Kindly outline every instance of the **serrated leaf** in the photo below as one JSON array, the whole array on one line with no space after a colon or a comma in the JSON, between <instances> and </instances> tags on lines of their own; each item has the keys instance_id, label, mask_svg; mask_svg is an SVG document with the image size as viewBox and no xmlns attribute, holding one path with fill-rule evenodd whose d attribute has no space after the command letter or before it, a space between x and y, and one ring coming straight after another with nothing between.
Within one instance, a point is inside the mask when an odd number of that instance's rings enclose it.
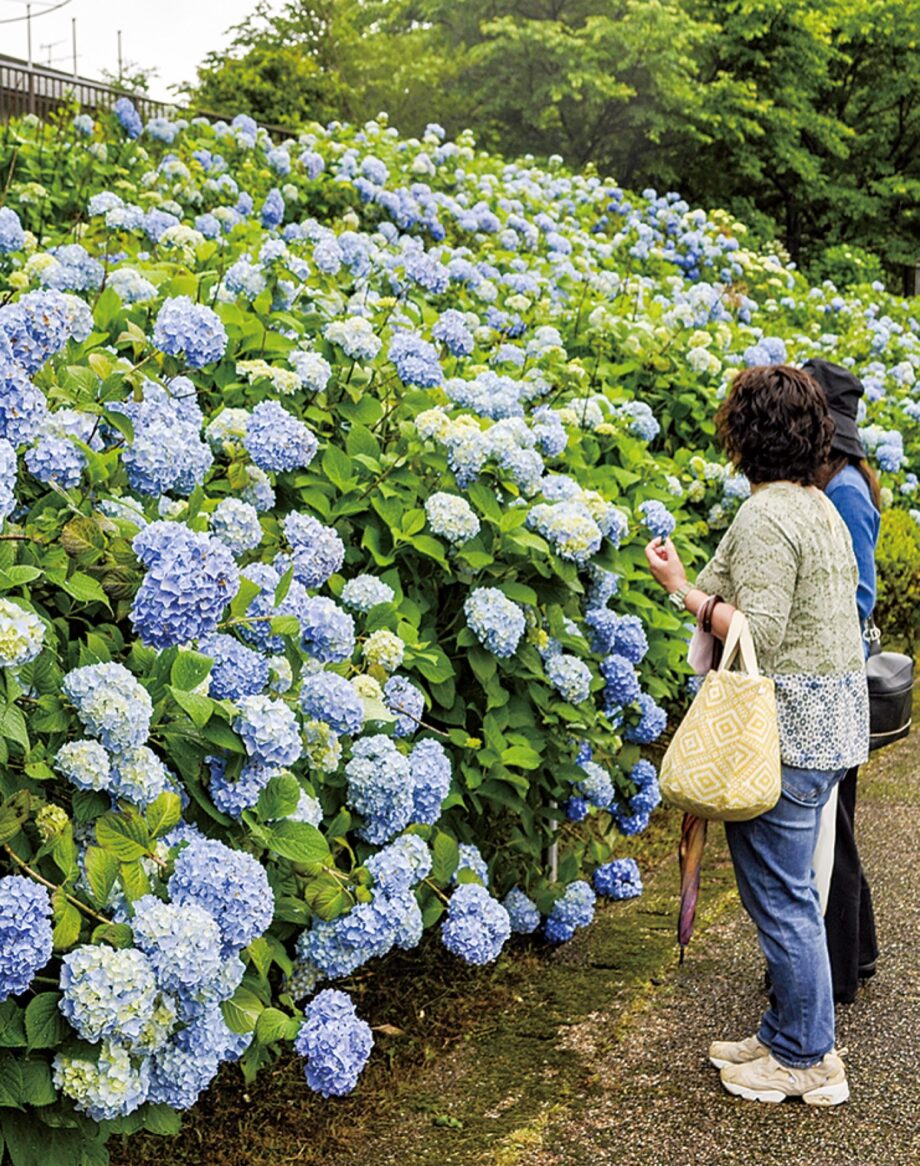
<instances>
[{"instance_id":1,"label":"serrated leaf","mask_svg":"<svg viewBox=\"0 0 920 1166\"><path fill-rule=\"evenodd\" d=\"M173 689L189 692L199 686L208 676L212 668L212 662L211 658L200 652L182 649L179 653L172 665L170 673L170 682Z\"/></svg>"},{"instance_id":2,"label":"serrated leaf","mask_svg":"<svg viewBox=\"0 0 920 1166\"><path fill-rule=\"evenodd\" d=\"M43 573L40 569L33 566L23 565L14 565L0 571L0 591L9 590L26 584L39 577Z\"/></svg>"},{"instance_id":3,"label":"serrated leaf","mask_svg":"<svg viewBox=\"0 0 920 1166\"><path fill-rule=\"evenodd\" d=\"M296 810L300 798L301 788L294 775L284 774L272 778L260 795L256 807L256 811L260 819L265 822L274 821L285 818Z\"/></svg>"},{"instance_id":4,"label":"serrated leaf","mask_svg":"<svg viewBox=\"0 0 920 1166\"><path fill-rule=\"evenodd\" d=\"M277 1009L271 1007L265 1009L259 1014L255 1030L257 1039L264 1044L271 1044L286 1038L289 1027L290 1018L284 1013Z\"/></svg>"},{"instance_id":5,"label":"serrated leaf","mask_svg":"<svg viewBox=\"0 0 920 1166\"><path fill-rule=\"evenodd\" d=\"M169 685L168 690L172 697L198 728L202 728L208 723L215 709L215 703L210 697L200 694L183 690Z\"/></svg>"},{"instance_id":6,"label":"serrated leaf","mask_svg":"<svg viewBox=\"0 0 920 1166\"><path fill-rule=\"evenodd\" d=\"M52 1079L51 1068L46 1060L26 1058L20 1061L19 1065L22 1076L22 1098L24 1102L31 1106L39 1108L52 1105L57 1099Z\"/></svg>"},{"instance_id":7,"label":"serrated leaf","mask_svg":"<svg viewBox=\"0 0 920 1166\"><path fill-rule=\"evenodd\" d=\"M150 834L146 824L137 811L131 810L125 812L104 814L96 823L96 838L99 845L121 862L133 862L149 852L151 845Z\"/></svg>"},{"instance_id":8,"label":"serrated leaf","mask_svg":"<svg viewBox=\"0 0 920 1166\"><path fill-rule=\"evenodd\" d=\"M331 878L327 880L318 880L310 896L310 904L313 911L323 920L330 921L347 911L353 904L353 899L346 889L339 883Z\"/></svg>"},{"instance_id":9,"label":"serrated leaf","mask_svg":"<svg viewBox=\"0 0 920 1166\"><path fill-rule=\"evenodd\" d=\"M148 1132L160 1136L174 1136L180 1132L182 1123L181 1115L169 1106L165 1104L148 1104L143 1111L143 1128Z\"/></svg>"},{"instance_id":10,"label":"serrated leaf","mask_svg":"<svg viewBox=\"0 0 920 1166\"><path fill-rule=\"evenodd\" d=\"M55 892L52 897L54 908L54 926L52 935L54 949L60 951L66 950L73 946L79 939L82 923L82 916L80 910L67 900L62 892Z\"/></svg>"},{"instance_id":11,"label":"serrated leaf","mask_svg":"<svg viewBox=\"0 0 920 1166\"><path fill-rule=\"evenodd\" d=\"M382 702L372 697L362 697L365 720L371 722L390 723L396 720L394 713Z\"/></svg>"},{"instance_id":12,"label":"serrated leaf","mask_svg":"<svg viewBox=\"0 0 920 1166\"><path fill-rule=\"evenodd\" d=\"M279 581L275 589L273 599L273 605L278 608L289 592L294 576L294 568L292 564L286 570Z\"/></svg>"},{"instance_id":13,"label":"serrated leaf","mask_svg":"<svg viewBox=\"0 0 920 1166\"><path fill-rule=\"evenodd\" d=\"M103 416L110 426L119 432L126 440L130 444L134 443L135 436L133 422L129 416L119 411L107 409L103 411Z\"/></svg>"},{"instance_id":14,"label":"serrated leaf","mask_svg":"<svg viewBox=\"0 0 920 1166\"><path fill-rule=\"evenodd\" d=\"M0 843L6 842L17 834L29 816L31 808L31 797L27 791L21 790L11 797L6 799L0 806Z\"/></svg>"},{"instance_id":15,"label":"serrated leaf","mask_svg":"<svg viewBox=\"0 0 920 1166\"><path fill-rule=\"evenodd\" d=\"M333 445L328 445L322 457L322 469L325 476L343 493L351 489L355 482L352 472L352 463L348 456L341 450Z\"/></svg>"},{"instance_id":16,"label":"serrated leaf","mask_svg":"<svg viewBox=\"0 0 920 1166\"><path fill-rule=\"evenodd\" d=\"M119 880L126 896L132 902L142 897L150 892L150 883L146 872L141 864L140 860L130 862L121 862L119 868Z\"/></svg>"},{"instance_id":17,"label":"serrated leaf","mask_svg":"<svg viewBox=\"0 0 920 1166\"><path fill-rule=\"evenodd\" d=\"M456 839L440 830L434 840L432 848L433 861L432 866L432 877L435 882L445 885L449 883L456 870L459 863L459 847Z\"/></svg>"},{"instance_id":18,"label":"serrated leaf","mask_svg":"<svg viewBox=\"0 0 920 1166\"><path fill-rule=\"evenodd\" d=\"M101 924L94 929L92 935L92 942L96 944L105 942L114 947L120 949L130 947L133 943L133 935L131 927L125 923L114 923L110 924Z\"/></svg>"},{"instance_id":19,"label":"serrated leaf","mask_svg":"<svg viewBox=\"0 0 920 1166\"><path fill-rule=\"evenodd\" d=\"M248 988L239 986L231 999L223 1002L221 1006L226 1024L234 1033L243 1034L251 1032L255 1029L260 1015L264 1009L262 1001Z\"/></svg>"},{"instance_id":20,"label":"serrated leaf","mask_svg":"<svg viewBox=\"0 0 920 1166\"><path fill-rule=\"evenodd\" d=\"M23 1086L22 1074L18 1064L13 1055L7 1052L0 1052L0 1106L14 1107L19 1108L22 1100Z\"/></svg>"},{"instance_id":21,"label":"serrated leaf","mask_svg":"<svg viewBox=\"0 0 920 1166\"><path fill-rule=\"evenodd\" d=\"M28 753L31 747L25 718L21 710L14 703L0 707L0 737L11 740L20 745L24 752Z\"/></svg>"},{"instance_id":22,"label":"serrated leaf","mask_svg":"<svg viewBox=\"0 0 920 1166\"><path fill-rule=\"evenodd\" d=\"M324 861L331 857L327 841L317 828L307 823L284 820L265 830L267 844L273 852L294 862L305 864Z\"/></svg>"},{"instance_id":23,"label":"serrated leaf","mask_svg":"<svg viewBox=\"0 0 920 1166\"><path fill-rule=\"evenodd\" d=\"M77 572L60 582L61 589L80 602L100 602L109 607L108 597L99 582L88 575L81 572Z\"/></svg>"},{"instance_id":24,"label":"serrated leaf","mask_svg":"<svg viewBox=\"0 0 920 1166\"><path fill-rule=\"evenodd\" d=\"M501 751L501 759L503 764L527 770L537 769L542 763L542 755L529 746L513 745Z\"/></svg>"},{"instance_id":25,"label":"serrated leaf","mask_svg":"<svg viewBox=\"0 0 920 1166\"><path fill-rule=\"evenodd\" d=\"M64 1027L58 1004L61 997L57 992L41 992L32 999L26 1007L25 1018L25 1027L29 1049L42 1049L55 1047L60 1042Z\"/></svg>"},{"instance_id":26,"label":"serrated leaf","mask_svg":"<svg viewBox=\"0 0 920 1166\"><path fill-rule=\"evenodd\" d=\"M18 1006L12 998L0 1003L0 1048L18 1048L27 1046L24 1023L24 1009Z\"/></svg>"},{"instance_id":27,"label":"serrated leaf","mask_svg":"<svg viewBox=\"0 0 920 1166\"><path fill-rule=\"evenodd\" d=\"M289 635L294 636L299 635L301 628L299 619L293 615L281 615L270 618L269 625L272 633L276 635Z\"/></svg>"},{"instance_id":28,"label":"serrated leaf","mask_svg":"<svg viewBox=\"0 0 920 1166\"><path fill-rule=\"evenodd\" d=\"M181 815L181 800L178 794L171 791L165 791L148 806L144 812L146 823L151 836L155 838L166 833L179 822Z\"/></svg>"}]
</instances>

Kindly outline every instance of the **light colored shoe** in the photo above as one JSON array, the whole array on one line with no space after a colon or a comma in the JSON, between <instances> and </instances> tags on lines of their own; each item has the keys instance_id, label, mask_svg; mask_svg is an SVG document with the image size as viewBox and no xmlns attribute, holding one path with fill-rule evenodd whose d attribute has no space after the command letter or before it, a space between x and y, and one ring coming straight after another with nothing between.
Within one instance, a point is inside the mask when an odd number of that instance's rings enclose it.
<instances>
[{"instance_id":1,"label":"light colored shoe","mask_svg":"<svg viewBox=\"0 0 920 1166\"><path fill-rule=\"evenodd\" d=\"M768 1055L770 1051L768 1047L762 1044L755 1035L738 1042L718 1041L712 1043L709 1048L709 1059L713 1066L720 1069L728 1065L736 1065L745 1064Z\"/></svg>"},{"instance_id":2,"label":"light colored shoe","mask_svg":"<svg viewBox=\"0 0 920 1166\"><path fill-rule=\"evenodd\" d=\"M848 1101L849 1091L844 1066L838 1054L832 1050L817 1064L806 1069L798 1069L780 1065L771 1054L742 1064L728 1065L721 1069L720 1078L727 1091L744 1099L776 1103L792 1098L801 1098L806 1104L818 1106L834 1106Z\"/></svg>"}]
</instances>

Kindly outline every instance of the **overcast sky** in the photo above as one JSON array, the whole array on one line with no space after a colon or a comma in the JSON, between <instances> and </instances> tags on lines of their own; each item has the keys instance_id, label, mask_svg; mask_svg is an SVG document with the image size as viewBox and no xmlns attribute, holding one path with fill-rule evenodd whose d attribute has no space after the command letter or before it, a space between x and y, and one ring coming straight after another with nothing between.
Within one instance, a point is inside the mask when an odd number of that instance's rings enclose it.
<instances>
[{"instance_id":1,"label":"overcast sky","mask_svg":"<svg viewBox=\"0 0 920 1166\"><path fill-rule=\"evenodd\" d=\"M197 65L209 51L218 49L227 43L226 31L253 10L256 0L72 0L59 10L38 15L61 0L32 0L32 47L34 60L48 62L49 49L56 68L72 71L71 21L76 18L78 69L82 76L98 79L103 69L117 72L117 29L122 31L123 59L158 70L158 76L151 84L152 97L170 100L169 85L193 79ZM27 52L26 22L0 24L0 52L26 60ZM25 0L0 0L0 20L26 15Z\"/></svg>"}]
</instances>

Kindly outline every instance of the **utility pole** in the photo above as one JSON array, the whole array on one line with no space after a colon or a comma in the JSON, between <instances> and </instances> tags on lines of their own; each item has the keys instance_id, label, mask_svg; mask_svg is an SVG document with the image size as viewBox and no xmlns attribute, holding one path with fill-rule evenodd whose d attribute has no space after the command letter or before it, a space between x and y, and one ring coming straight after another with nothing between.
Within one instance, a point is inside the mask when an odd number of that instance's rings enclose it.
<instances>
[{"instance_id":1,"label":"utility pole","mask_svg":"<svg viewBox=\"0 0 920 1166\"><path fill-rule=\"evenodd\" d=\"M120 85L122 82L123 63L122 52L122 30L118 29L117 34L118 79Z\"/></svg>"},{"instance_id":2,"label":"utility pole","mask_svg":"<svg viewBox=\"0 0 920 1166\"><path fill-rule=\"evenodd\" d=\"M77 42L77 23L76 18L72 18L71 22L72 26L72 52L73 74L74 81L78 78L78 65Z\"/></svg>"},{"instance_id":3,"label":"utility pole","mask_svg":"<svg viewBox=\"0 0 920 1166\"><path fill-rule=\"evenodd\" d=\"M26 3L26 10L27 36L27 59L30 70L33 64L32 53L32 42L31 19L31 3Z\"/></svg>"}]
</instances>

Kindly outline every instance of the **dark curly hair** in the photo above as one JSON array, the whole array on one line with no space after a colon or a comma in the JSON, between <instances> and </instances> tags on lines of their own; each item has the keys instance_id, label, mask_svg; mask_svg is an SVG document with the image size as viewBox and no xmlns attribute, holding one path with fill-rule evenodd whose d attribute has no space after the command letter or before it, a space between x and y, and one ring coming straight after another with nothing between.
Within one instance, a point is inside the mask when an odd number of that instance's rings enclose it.
<instances>
[{"instance_id":1,"label":"dark curly hair","mask_svg":"<svg viewBox=\"0 0 920 1166\"><path fill-rule=\"evenodd\" d=\"M806 486L815 484L820 469L829 457L834 426L829 414L824 390L809 374L787 365L751 366L739 373L733 382L728 396L716 413L716 427L722 445L732 462L754 484L787 480Z\"/></svg>"}]
</instances>

